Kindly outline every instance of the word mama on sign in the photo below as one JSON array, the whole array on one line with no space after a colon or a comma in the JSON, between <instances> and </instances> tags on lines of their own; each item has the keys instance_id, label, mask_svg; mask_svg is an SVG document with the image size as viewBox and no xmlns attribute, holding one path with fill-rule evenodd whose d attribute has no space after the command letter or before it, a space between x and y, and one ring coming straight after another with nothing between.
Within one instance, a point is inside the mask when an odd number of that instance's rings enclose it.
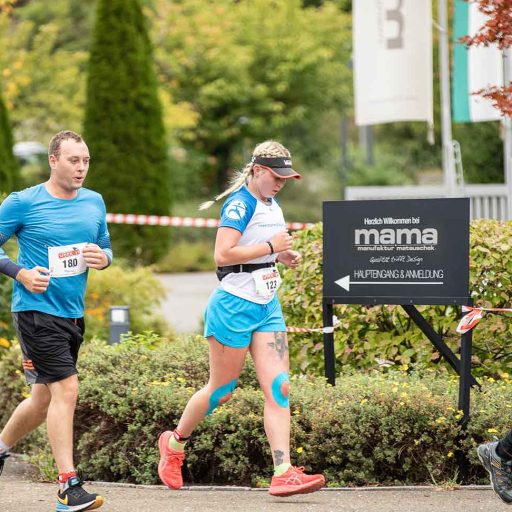
<instances>
[{"instance_id":1,"label":"word mama on sign","mask_svg":"<svg viewBox=\"0 0 512 512\"><path fill-rule=\"evenodd\" d=\"M421 230L418 228L401 228L367 229L354 229L354 242L356 246L361 245L419 245L426 244L437 245L438 241L438 231L434 228L426 228Z\"/></svg>"}]
</instances>

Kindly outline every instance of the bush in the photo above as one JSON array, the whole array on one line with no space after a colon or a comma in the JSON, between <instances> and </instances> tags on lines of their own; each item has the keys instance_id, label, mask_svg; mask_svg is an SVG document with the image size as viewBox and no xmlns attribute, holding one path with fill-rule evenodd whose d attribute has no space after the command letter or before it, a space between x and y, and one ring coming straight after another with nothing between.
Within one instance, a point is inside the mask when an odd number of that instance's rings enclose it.
<instances>
[{"instance_id":1,"label":"bush","mask_svg":"<svg viewBox=\"0 0 512 512\"><path fill-rule=\"evenodd\" d=\"M334 310L341 322L334 335L337 372L343 367L360 368L374 368L383 363L387 365L430 365L439 363L441 359L428 340L400 306L386 306L338 305ZM476 304L486 307L509 307L512 302L512 222L504 223L491 220L472 221L470 233L470 290ZM283 274L283 284L280 291L284 314L289 326L322 327L322 225L318 224L309 229L294 233L295 247L303 256L303 262L297 270L284 269ZM488 314L473 332L474 354L474 373L498 376L512 368L512 321L506 317ZM293 333L290 337L290 352L293 363L303 370L313 371L319 374L323 372L323 336L319 334L305 335ZM449 306L423 306L418 308L450 347L456 352L461 337L454 331L460 318L460 308Z\"/></svg>"},{"instance_id":2,"label":"bush","mask_svg":"<svg viewBox=\"0 0 512 512\"><path fill-rule=\"evenodd\" d=\"M11 340L14 335L14 331L11 318L11 304L12 288L13 282L11 278L4 275L0 274L0 360L5 353L6 349L10 348L11 344ZM11 259L15 259L14 255L16 251L15 243L11 240L6 243L2 248ZM6 195L0 192L0 203L5 199Z\"/></svg>"},{"instance_id":3,"label":"bush","mask_svg":"<svg viewBox=\"0 0 512 512\"><path fill-rule=\"evenodd\" d=\"M104 340L108 339L109 320L108 316L110 305L127 305L130 309L130 328L135 333L140 333L151 330L161 334L170 330L160 312L160 302L164 297L165 293L162 285L154 275L150 267L129 268L115 263L104 271L90 271L89 276L85 302L86 306L85 317L87 338L89 339L95 336Z\"/></svg>"},{"instance_id":4,"label":"bush","mask_svg":"<svg viewBox=\"0 0 512 512\"><path fill-rule=\"evenodd\" d=\"M163 287L149 267L128 268L115 262L111 267L104 271L90 271L88 281L85 303L86 340L96 337L106 340L109 336L109 308L113 305L127 305L130 309L130 327L132 332L139 333L146 331L154 331L162 335L169 331L169 326L161 315L160 302L165 294ZM0 357L10 345L14 335L10 310L11 302L12 279L5 277L0 277Z\"/></svg>"},{"instance_id":5,"label":"bush","mask_svg":"<svg viewBox=\"0 0 512 512\"><path fill-rule=\"evenodd\" d=\"M0 360L4 354L6 350L10 348L11 344L11 340L14 335L10 310L10 303L12 291L12 279L5 276L0 277Z\"/></svg>"},{"instance_id":6,"label":"bush","mask_svg":"<svg viewBox=\"0 0 512 512\"><path fill-rule=\"evenodd\" d=\"M26 383L22 370L22 354L18 342L13 342L11 349L3 351L3 358L0 354L0 378L2 382L2 392L0 396L0 426L3 427L18 404L24 399L30 396L30 388ZM51 454L51 450L47 438L45 426L41 426L26 437L16 447L16 451L28 453L30 460L38 471L40 479L47 481L55 481L58 472Z\"/></svg>"},{"instance_id":7,"label":"bush","mask_svg":"<svg viewBox=\"0 0 512 512\"><path fill-rule=\"evenodd\" d=\"M457 378L446 372L427 371L422 375L393 371L388 373L344 374L333 388L320 377L292 375L291 411L292 415L292 457L295 463L305 465L309 471L324 471L330 485L382 484L407 484L452 481L456 472L455 451L461 413L456 410ZM156 445L159 434L175 425L188 399L208 378L207 342L199 336L172 342L159 341L155 346L155 336L142 336L112 347L95 341L85 346L79 362L81 385L79 402L76 416L77 460L91 479L157 484L158 449ZM248 362L232 400L218 409L201 423L190 442L184 473L186 482L209 484L257 484L268 481L271 474L271 458L263 427L263 394L259 391L252 363ZM512 383L508 378L499 382L489 379L484 382L482 393L474 393L474 412L469 428L470 437L462 444L473 465L470 474L472 482L485 482L485 472L473 456L475 445L495 433L504 434L512 421L509 399ZM17 345L0 363L0 378L6 385L0 399L1 420L3 424L25 390L18 367L20 354ZM41 443L40 432L26 443L25 448L44 471L49 471L48 449Z\"/></svg>"},{"instance_id":8,"label":"bush","mask_svg":"<svg viewBox=\"0 0 512 512\"><path fill-rule=\"evenodd\" d=\"M108 339L109 320L108 315L110 305L126 305L130 307L130 325L133 332L138 333L150 330L163 334L167 332L169 328L160 312L160 301L165 297L165 291L162 285L154 275L151 267L129 267L115 259L113 265L104 271L90 270L88 278L88 283L85 302L86 306L85 314L86 330L86 335L88 339L96 336L103 339ZM12 279L6 276L0 275L0 358L10 345L10 341L14 335L11 316ZM15 239L11 239L3 247L10 258L16 262L17 246ZM0 201L4 198L0 196Z\"/></svg>"}]
</instances>

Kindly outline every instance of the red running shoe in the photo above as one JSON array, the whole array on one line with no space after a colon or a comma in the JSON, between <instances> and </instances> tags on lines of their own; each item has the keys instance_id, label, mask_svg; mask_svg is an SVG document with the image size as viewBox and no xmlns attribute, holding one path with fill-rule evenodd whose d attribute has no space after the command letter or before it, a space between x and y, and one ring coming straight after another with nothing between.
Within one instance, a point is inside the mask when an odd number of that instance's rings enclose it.
<instances>
[{"instance_id":1,"label":"red running shoe","mask_svg":"<svg viewBox=\"0 0 512 512\"><path fill-rule=\"evenodd\" d=\"M313 475L308 475L304 473L304 467L295 467L291 466L284 474L272 477L271 483L268 494L279 497L285 497L297 494L305 494L314 492L320 490L325 484L325 480L324 476L319 474Z\"/></svg>"},{"instance_id":2,"label":"red running shoe","mask_svg":"<svg viewBox=\"0 0 512 512\"><path fill-rule=\"evenodd\" d=\"M160 454L160 461L158 467L158 473L161 480L165 485L172 489L179 489L183 486L183 482L181 469L185 456L184 451L175 450L169 447L168 444L170 437L174 434L170 431L165 431L160 435L158 443Z\"/></svg>"}]
</instances>

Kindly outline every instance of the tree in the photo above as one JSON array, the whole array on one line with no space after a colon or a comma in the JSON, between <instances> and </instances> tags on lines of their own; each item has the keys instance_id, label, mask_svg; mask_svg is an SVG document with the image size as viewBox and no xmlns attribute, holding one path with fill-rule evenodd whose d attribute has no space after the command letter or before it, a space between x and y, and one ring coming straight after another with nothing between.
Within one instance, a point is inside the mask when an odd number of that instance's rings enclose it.
<instances>
[{"instance_id":1,"label":"tree","mask_svg":"<svg viewBox=\"0 0 512 512\"><path fill-rule=\"evenodd\" d=\"M0 192L11 192L15 187L19 179L19 168L12 151L13 145L13 140L8 115L1 94L0 97Z\"/></svg>"},{"instance_id":2,"label":"tree","mask_svg":"<svg viewBox=\"0 0 512 512\"><path fill-rule=\"evenodd\" d=\"M161 107L157 94L157 82L153 67L152 50L139 0L99 0L90 54L84 129L84 137L91 151L92 161L88 184L104 196L109 211L119 213L139 213L161 215L169 214L170 202L169 172ZM161 227L146 226L111 226L112 237L115 250L123 256L145 262L153 262L161 256L168 246L168 237Z\"/></svg>"},{"instance_id":3,"label":"tree","mask_svg":"<svg viewBox=\"0 0 512 512\"><path fill-rule=\"evenodd\" d=\"M13 3L16 1L14 0L0 0L0 12L10 12L12 9Z\"/></svg>"},{"instance_id":4,"label":"tree","mask_svg":"<svg viewBox=\"0 0 512 512\"><path fill-rule=\"evenodd\" d=\"M436 67L438 60L438 54L437 31L434 32L434 128L436 142L434 146L429 145L427 141L427 129L424 123L392 123L374 128L380 145L392 154L396 152L396 147L400 147L399 158L406 156L405 163L406 167L416 173L425 170L440 168L442 151L441 146L441 122L439 74ZM484 123L458 123L453 126L453 138L459 142L461 147L464 172L464 179L466 183L503 183L503 156L502 143L499 132L499 122L486 122ZM437 6L434 2L434 20L436 17ZM480 140L481 144L474 145L474 140Z\"/></svg>"},{"instance_id":5,"label":"tree","mask_svg":"<svg viewBox=\"0 0 512 512\"><path fill-rule=\"evenodd\" d=\"M30 2L25 5L16 2L10 12L3 12L0 8L0 71L3 80L5 105L9 111L16 140L34 140L46 143L55 132L65 129L80 131L83 118L83 108L85 93L85 71L87 56L88 27L86 23L70 25L72 6L69 0L52 0L52 3ZM74 31L76 39L70 43L70 34Z\"/></svg>"},{"instance_id":6,"label":"tree","mask_svg":"<svg viewBox=\"0 0 512 512\"><path fill-rule=\"evenodd\" d=\"M479 10L488 17L487 21L474 36L466 36L460 39L469 46L476 45L474 46L495 44L502 50L507 50L512 53L510 49L512 45L512 2L509 0L477 0ZM512 82L500 86L491 86L476 92L486 98L490 99L495 107L499 109L503 116L512 116Z\"/></svg>"},{"instance_id":7,"label":"tree","mask_svg":"<svg viewBox=\"0 0 512 512\"><path fill-rule=\"evenodd\" d=\"M348 67L351 46L350 15L341 12L335 2L326 2L320 7L303 8L299 0L257 0L237 2L230 0L189 0L182 2L155 1L154 29L157 50L156 55L162 86L178 105L187 105L197 116L196 126L179 131L180 142L189 154L199 152L206 156L201 172L208 187L218 189L224 186L228 169L243 165L242 155L252 149L253 144L267 138L281 139L294 150L294 154L314 160L325 151L326 141L338 145L338 129L331 130L326 137L320 135L327 112L336 111L338 116L351 104L351 76Z\"/></svg>"}]
</instances>

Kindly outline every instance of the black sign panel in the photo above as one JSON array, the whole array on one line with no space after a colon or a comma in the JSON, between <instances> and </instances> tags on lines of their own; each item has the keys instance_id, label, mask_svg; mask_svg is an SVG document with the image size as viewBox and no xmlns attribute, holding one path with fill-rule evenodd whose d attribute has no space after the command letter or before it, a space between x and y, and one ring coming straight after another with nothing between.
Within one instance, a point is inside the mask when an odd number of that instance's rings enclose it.
<instances>
[{"instance_id":1,"label":"black sign panel","mask_svg":"<svg viewBox=\"0 0 512 512\"><path fill-rule=\"evenodd\" d=\"M464 198L437 199L344 201L324 202L323 209L324 234L323 239L323 265L324 299L335 304L467 304L469 296L469 198Z\"/></svg>"}]
</instances>

